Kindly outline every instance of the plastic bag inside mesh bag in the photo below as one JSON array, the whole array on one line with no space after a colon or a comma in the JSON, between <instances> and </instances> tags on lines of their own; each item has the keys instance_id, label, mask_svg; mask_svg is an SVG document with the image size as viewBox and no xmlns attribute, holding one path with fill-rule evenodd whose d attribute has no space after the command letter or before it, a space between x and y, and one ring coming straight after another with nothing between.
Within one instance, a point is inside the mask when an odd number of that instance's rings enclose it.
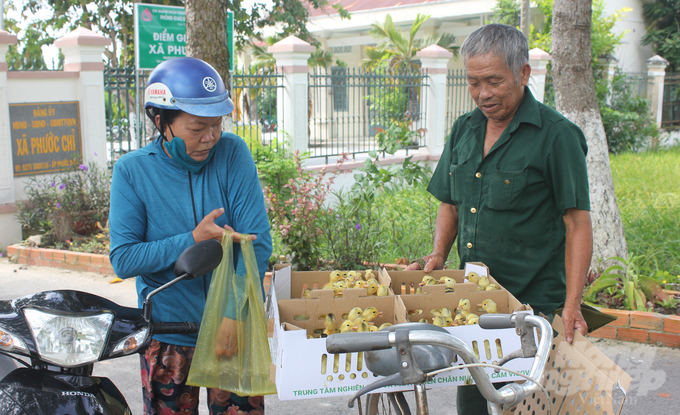
<instances>
[{"instance_id":1,"label":"plastic bag inside mesh bag","mask_svg":"<svg viewBox=\"0 0 680 415\"><path fill-rule=\"evenodd\" d=\"M271 359L265 321L262 288L252 242L247 235L242 235L240 244L247 275L238 275L235 270L231 232L225 231L222 241L223 260L213 274L199 333L195 352L189 373L187 384L222 389L244 396L258 396L276 393L276 387L270 380Z\"/></svg>"}]
</instances>

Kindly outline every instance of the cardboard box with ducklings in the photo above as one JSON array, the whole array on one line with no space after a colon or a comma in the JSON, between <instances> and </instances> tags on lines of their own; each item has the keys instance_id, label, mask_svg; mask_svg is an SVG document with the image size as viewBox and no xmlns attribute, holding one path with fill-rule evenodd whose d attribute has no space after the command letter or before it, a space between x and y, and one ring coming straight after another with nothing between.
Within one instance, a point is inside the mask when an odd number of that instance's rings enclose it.
<instances>
[{"instance_id":1,"label":"cardboard box with ducklings","mask_svg":"<svg viewBox=\"0 0 680 415\"><path fill-rule=\"evenodd\" d=\"M446 293L444 284L424 287L425 294L394 295L393 287L400 287L402 282L421 281L424 273L420 271L408 272L376 272L376 278L381 285L391 287L387 296L368 295L366 288L344 289L342 296L336 297L336 291L322 288L329 283L330 272L292 272L289 266L275 272L268 304L274 377L280 399L285 400L350 395L379 378L367 369L361 353L332 355L326 352L325 339L320 336L327 328L327 314L334 314L336 329L341 330L341 322L347 319L352 308L359 307L363 310L374 306L381 314L370 322L377 327L384 323L397 324L427 318L432 323L432 309L447 307L454 311L460 299L467 297L476 304L487 298L493 298L500 313L527 309L501 287L498 291L488 294L474 293L478 285L463 282L463 271L437 271L430 274L435 277L452 276L458 282L453 293ZM491 363L498 360L498 356L520 348L519 339L513 329L497 330L484 330L475 325L446 328L453 334L461 338L479 353L482 361ZM429 387L455 386L473 382L466 369L438 375L430 381ZM509 368L528 373L533 359L518 359L507 364ZM522 380L508 372L495 373L489 368L489 376L494 382ZM410 386L385 388L379 391L412 390ZM479 266L478 272L488 275L487 267Z\"/></svg>"}]
</instances>

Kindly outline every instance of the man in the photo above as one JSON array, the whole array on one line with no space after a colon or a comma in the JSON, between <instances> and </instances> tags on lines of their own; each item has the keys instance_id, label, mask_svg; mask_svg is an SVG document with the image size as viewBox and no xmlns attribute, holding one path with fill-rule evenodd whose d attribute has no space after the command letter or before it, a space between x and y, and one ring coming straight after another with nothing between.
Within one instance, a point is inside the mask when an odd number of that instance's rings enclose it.
<instances>
[{"instance_id":1,"label":"man","mask_svg":"<svg viewBox=\"0 0 680 415\"><path fill-rule=\"evenodd\" d=\"M572 342L574 329L585 335L588 327L581 313L580 301L592 254L592 234L586 161L587 144L581 130L557 112L536 101L527 87L531 71L528 61L528 44L522 33L510 25L491 24L476 30L463 43L461 50L467 73L468 89L478 108L462 116L456 121L428 189L441 202L436 221L433 252L408 268L429 271L442 268L456 237L461 264L476 261L485 262L494 277L520 301L547 315L564 303L563 318L568 342ZM461 387L458 392L459 414L485 414L486 401L469 397L478 390Z\"/></svg>"}]
</instances>

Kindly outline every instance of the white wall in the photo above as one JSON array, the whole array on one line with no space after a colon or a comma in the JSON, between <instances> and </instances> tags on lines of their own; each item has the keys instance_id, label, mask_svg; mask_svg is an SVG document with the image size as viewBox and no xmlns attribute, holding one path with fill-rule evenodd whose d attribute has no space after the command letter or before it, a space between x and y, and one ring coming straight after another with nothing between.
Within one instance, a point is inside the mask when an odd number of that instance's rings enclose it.
<instances>
[{"instance_id":1,"label":"white wall","mask_svg":"<svg viewBox=\"0 0 680 415\"><path fill-rule=\"evenodd\" d=\"M631 8L632 10L626 13L624 18L615 25L613 29L613 33L620 34L626 32L618 48L615 50L614 55L618 61L617 66L624 72L647 72L647 66L646 61L654 55L651 45L643 46L639 42L646 32L646 26L643 15L643 3L653 3L653 0L607 0L604 10L605 15L610 15L624 8Z\"/></svg>"}]
</instances>

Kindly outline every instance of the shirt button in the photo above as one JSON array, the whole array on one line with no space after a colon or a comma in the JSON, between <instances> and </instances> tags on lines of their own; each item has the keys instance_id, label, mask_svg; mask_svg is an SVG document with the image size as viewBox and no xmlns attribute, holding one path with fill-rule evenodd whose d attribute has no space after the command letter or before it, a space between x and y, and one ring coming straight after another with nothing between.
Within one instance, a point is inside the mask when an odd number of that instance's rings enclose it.
<instances>
[{"instance_id":1,"label":"shirt button","mask_svg":"<svg viewBox=\"0 0 680 415\"><path fill-rule=\"evenodd\" d=\"M473 213L473 214L477 212L477 209L473 207L472 209L471 207L471 213Z\"/></svg>"},{"instance_id":2,"label":"shirt button","mask_svg":"<svg viewBox=\"0 0 680 415\"><path fill-rule=\"evenodd\" d=\"M510 183L510 180L505 180L504 184L505 183L507 185L511 184Z\"/></svg>"},{"instance_id":3,"label":"shirt button","mask_svg":"<svg viewBox=\"0 0 680 415\"><path fill-rule=\"evenodd\" d=\"M477 172L475 175L475 177L480 178L482 176L481 172Z\"/></svg>"},{"instance_id":4,"label":"shirt button","mask_svg":"<svg viewBox=\"0 0 680 415\"><path fill-rule=\"evenodd\" d=\"M473 246L473 244L471 243L467 243L467 248L472 248Z\"/></svg>"}]
</instances>

